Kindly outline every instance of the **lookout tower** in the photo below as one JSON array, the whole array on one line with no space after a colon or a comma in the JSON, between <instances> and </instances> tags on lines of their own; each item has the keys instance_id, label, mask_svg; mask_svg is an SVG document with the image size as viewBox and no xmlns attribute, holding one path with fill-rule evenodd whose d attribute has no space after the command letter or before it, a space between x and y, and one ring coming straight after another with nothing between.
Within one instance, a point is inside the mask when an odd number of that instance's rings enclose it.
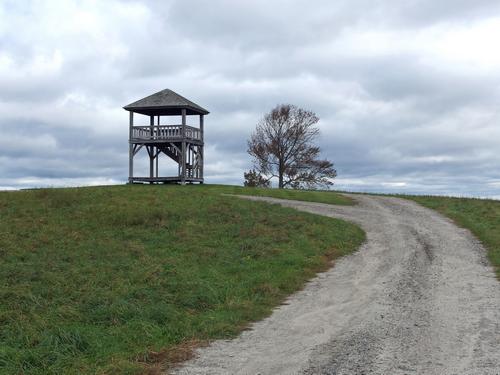
<instances>
[{"instance_id":1,"label":"lookout tower","mask_svg":"<svg viewBox=\"0 0 500 375\"><path fill-rule=\"evenodd\" d=\"M170 182L182 184L196 182L203 183L204 137L204 118L209 112L203 108L169 89L165 89L128 105L123 108L129 112L129 183L139 182L144 183L166 183ZM134 177L134 156L144 147L149 157L149 176ZM158 165L159 157L162 153L178 164L178 172L176 176L164 177L158 175ZM149 116L149 126L134 126L134 113ZM199 127L187 125L187 116L199 116ZM180 119L180 124L169 125L165 123L174 116Z\"/></svg>"}]
</instances>

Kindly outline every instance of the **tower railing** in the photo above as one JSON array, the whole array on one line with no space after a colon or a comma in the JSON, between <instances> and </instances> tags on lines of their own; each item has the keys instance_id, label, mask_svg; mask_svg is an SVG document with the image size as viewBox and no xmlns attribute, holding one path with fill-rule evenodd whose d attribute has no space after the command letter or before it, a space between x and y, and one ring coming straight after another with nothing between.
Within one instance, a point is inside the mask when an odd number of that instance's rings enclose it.
<instances>
[{"instance_id":1,"label":"tower railing","mask_svg":"<svg viewBox=\"0 0 500 375\"><path fill-rule=\"evenodd\" d=\"M183 125L155 125L153 126L132 126L132 140L156 141L167 140L179 140L183 139L202 140L201 129L186 125L183 133Z\"/></svg>"}]
</instances>

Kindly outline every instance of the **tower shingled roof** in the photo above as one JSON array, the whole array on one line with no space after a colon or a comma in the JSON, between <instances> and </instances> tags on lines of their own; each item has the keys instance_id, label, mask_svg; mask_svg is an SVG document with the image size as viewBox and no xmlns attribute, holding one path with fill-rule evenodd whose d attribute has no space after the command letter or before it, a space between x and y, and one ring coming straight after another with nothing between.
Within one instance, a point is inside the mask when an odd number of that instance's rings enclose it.
<instances>
[{"instance_id":1,"label":"tower shingled roof","mask_svg":"<svg viewBox=\"0 0 500 375\"><path fill-rule=\"evenodd\" d=\"M199 114L208 114L208 111L197 104L169 89L165 89L158 92L136 101L127 105L123 108L128 111L149 115L180 115L185 108L188 115Z\"/></svg>"}]
</instances>

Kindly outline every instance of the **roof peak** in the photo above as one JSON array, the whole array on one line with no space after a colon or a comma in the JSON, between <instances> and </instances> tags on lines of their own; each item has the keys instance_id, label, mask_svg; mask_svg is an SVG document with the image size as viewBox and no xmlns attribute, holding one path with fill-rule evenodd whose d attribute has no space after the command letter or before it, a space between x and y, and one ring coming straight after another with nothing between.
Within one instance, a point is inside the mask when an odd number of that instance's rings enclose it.
<instances>
[{"instance_id":1,"label":"roof peak","mask_svg":"<svg viewBox=\"0 0 500 375\"><path fill-rule=\"evenodd\" d=\"M147 115L180 115L184 108L189 115L197 114L209 114L207 110L170 89L166 88L153 94L122 107L126 110Z\"/></svg>"}]
</instances>

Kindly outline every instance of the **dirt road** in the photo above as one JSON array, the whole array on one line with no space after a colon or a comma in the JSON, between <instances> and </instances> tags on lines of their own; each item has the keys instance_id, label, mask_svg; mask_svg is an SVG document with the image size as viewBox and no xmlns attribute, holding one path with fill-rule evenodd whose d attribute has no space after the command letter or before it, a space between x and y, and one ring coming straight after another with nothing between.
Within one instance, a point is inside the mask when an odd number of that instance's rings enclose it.
<instances>
[{"instance_id":1,"label":"dirt road","mask_svg":"<svg viewBox=\"0 0 500 375\"><path fill-rule=\"evenodd\" d=\"M469 232L454 225L451 221L432 211L409 201L395 198L356 195L352 197L360 204L351 207L253 197L247 198L275 203L318 214L345 219L359 224L367 233L367 241L358 252L337 262L335 267L308 283L304 290L292 296L268 318L254 325L234 340L218 341L198 351L198 356L177 370L175 374L438 374L500 374L500 285L485 258L485 250Z\"/></svg>"}]
</instances>

